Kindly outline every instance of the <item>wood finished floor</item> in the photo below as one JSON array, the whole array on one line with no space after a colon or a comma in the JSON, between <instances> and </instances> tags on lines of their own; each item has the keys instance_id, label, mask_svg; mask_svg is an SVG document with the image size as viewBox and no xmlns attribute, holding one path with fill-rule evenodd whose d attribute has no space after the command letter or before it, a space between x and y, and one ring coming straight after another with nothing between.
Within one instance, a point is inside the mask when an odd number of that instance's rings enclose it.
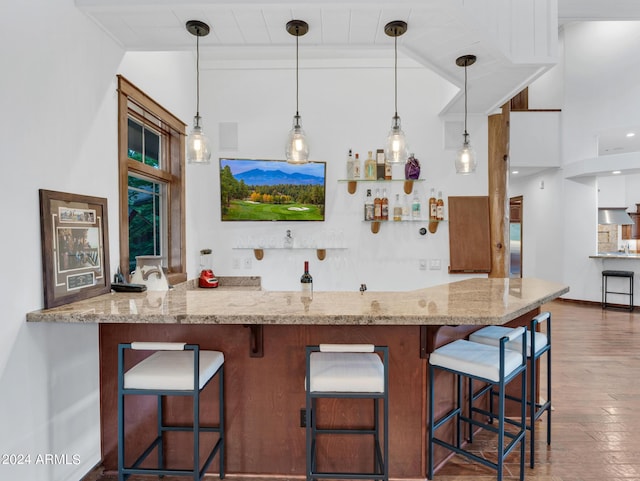
<instances>
[{"instance_id":1,"label":"wood finished floor","mask_svg":"<svg viewBox=\"0 0 640 481\"><path fill-rule=\"evenodd\" d=\"M640 481L640 358L640 314L611 310L603 310L598 306L556 301L542 307L552 313L553 344L552 371L553 406L552 423L552 445L546 446L546 422L540 422L537 429L536 466L533 470L526 466L525 479L529 481ZM456 455L434 477L434 481L486 481L495 479L495 472ZM517 459L513 453L507 461L504 481L518 480ZM473 443L482 455L491 457L491 447L479 437ZM229 479L250 481L283 480L288 478L227 476ZM114 481L116 476L101 475L86 478L86 481ZM130 481L149 480L153 477L131 477ZM218 479L213 475L205 479ZM174 480L165 476L166 481Z\"/></svg>"}]
</instances>

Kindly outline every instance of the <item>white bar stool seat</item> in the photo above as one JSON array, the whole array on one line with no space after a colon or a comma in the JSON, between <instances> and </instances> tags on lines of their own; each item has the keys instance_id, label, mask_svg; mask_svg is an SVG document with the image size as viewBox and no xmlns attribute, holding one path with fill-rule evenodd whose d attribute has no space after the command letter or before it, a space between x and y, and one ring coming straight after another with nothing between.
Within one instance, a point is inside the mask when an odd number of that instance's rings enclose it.
<instances>
[{"instance_id":1,"label":"white bar stool seat","mask_svg":"<svg viewBox=\"0 0 640 481\"><path fill-rule=\"evenodd\" d=\"M306 403L306 473L307 481L318 479L368 479L388 481L388 348L384 346L376 346L368 344L322 344L306 347L306 374L305 381ZM339 434L360 435L368 435L373 437L373 450L374 466L372 472L330 472L318 470L316 441L319 435L341 435ZM323 398L339 398L372 399L374 404L373 428L331 428L319 427L316 422L317 400ZM379 403L380 399L383 403L382 416L382 430L380 426Z\"/></svg>"},{"instance_id":2,"label":"white bar stool seat","mask_svg":"<svg viewBox=\"0 0 640 481\"><path fill-rule=\"evenodd\" d=\"M527 359L525 354L506 348L507 343L515 340L519 337L526 348L525 328L519 328L511 331L500 339L499 347L462 340L457 340L436 349L429 355L428 404L428 456L427 479L433 479L434 471L434 446L438 445L474 461L496 470L497 480L503 481L504 459L514 448L519 447L520 453L520 481L524 481L524 462L526 423L526 404L522 402L519 418L509 420L510 425L515 426L514 430L505 430L505 388L514 379L521 378L521 397L526 400L526 375ZM456 384L456 404L453 409L435 420L435 378L437 370L454 373ZM481 381L496 390L499 400L497 413L494 417L498 419L497 428L490 422L474 419L473 413L487 414L483 410L473 406L473 381ZM462 443L463 431L462 422L467 424L469 432L468 444L472 443L474 429L481 428L497 435L497 460L494 462L467 449ZM447 440L436 437L437 429L453 424L454 441L450 441L451 433L447 434ZM463 377L469 381L469 401L467 414L463 409Z\"/></svg>"},{"instance_id":3,"label":"white bar stool seat","mask_svg":"<svg viewBox=\"0 0 640 481\"><path fill-rule=\"evenodd\" d=\"M224 353L217 351L201 351L198 345L168 342L133 342L128 344L119 344L118 357L118 481L123 481L132 475L179 476L189 476L195 481L201 480L217 453L220 463L220 479L224 478ZM125 466L125 399L126 395L157 395L157 436L132 465ZM193 451L190 469L168 469L164 464L165 438L168 433L174 431L187 431L193 433ZM166 425L163 418L163 398L167 396L191 396L193 400L193 424L188 426ZM219 426L201 426L200 421L200 394L214 377L218 377L219 391ZM217 440L209 451L202 467L200 465L200 435L204 432L218 432ZM125 355L126 351L156 351L137 363L125 372ZM157 451L157 467L149 468L141 468L143 462L153 451Z\"/></svg>"},{"instance_id":4,"label":"white bar stool seat","mask_svg":"<svg viewBox=\"0 0 640 481\"><path fill-rule=\"evenodd\" d=\"M526 332L527 340L526 346L527 356L531 362L529 366L529 381L527 405L529 406L529 417L527 428L530 432L530 468L535 467L536 422L543 414L547 413L547 445L551 445L551 318L550 312L543 312L533 318L529 328ZM469 341L495 346L499 345L501 338L514 329L502 326L487 326L469 335ZM537 398L538 389L537 382L537 361L546 353L547 355L547 386L546 401L540 403ZM506 348L522 353L522 344L518 339L507 343ZM539 326L546 322L546 333L540 332ZM521 403L521 399L511 396L506 397ZM530 355L533 350L534 356Z\"/></svg>"}]
</instances>

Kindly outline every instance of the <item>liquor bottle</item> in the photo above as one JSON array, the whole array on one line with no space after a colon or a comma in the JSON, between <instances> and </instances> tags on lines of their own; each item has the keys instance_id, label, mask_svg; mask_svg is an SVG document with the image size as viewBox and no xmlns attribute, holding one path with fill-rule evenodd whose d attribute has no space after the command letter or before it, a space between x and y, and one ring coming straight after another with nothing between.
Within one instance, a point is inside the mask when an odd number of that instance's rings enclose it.
<instances>
[{"instance_id":1,"label":"liquor bottle","mask_svg":"<svg viewBox=\"0 0 640 481\"><path fill-rule=\"evenodd\" d=\"M301 285L301 293L302 297L312 298L313 294L313 281L312 277L309 272L309 262L305 260L304 265L304 272L300 279Z\"/></svg>"},{"instance_id":2,"label":"liquor bottle","mask_svg":"<svg viewBox=\"0 0 640 481\"><path fill-rule=\"evenodd\" d=\"M376 189L376 191L374 201L374 220L381 220L382 214L382 198L381 200L379 189Z\"/></svg>"},{"instance_id":3,"label":"liquor bottle","mask_svg":"<svg viewBox=\"0 0 640 481\"><path fill-rule=\"evenodd\" d=\"M402 208L402 220L410 220L411 216L411 210L410 203L408 198L409 197L405 195L403 199Z\"/></svg>"},{"instance_id":4,"label":"liquor bottle","mask_svg":"<svg viewBox=\"0 0 640 481\"><path fill-rule=\"evenodd\" d=\"M437 203L435 195L435 189L431 187L430 196L430 197L428 201L429 209L429 219L432 220L437 220Z\"/></svg>"},{"instance_id":5,"label":"liquor bottle","mask_svg":"<svg viewBox=\"0 0 640 481\"><path fill-rule=\"evenodd\" d=\"M381 220L388 220L389 218L389 201L387 195L386 189L383 189L383 192L381 200Z\"/></svg>"},{"instance_id":6,"label":"liquor bottle","mask_svg":"<svg viewBox=\"0 0 640 481\"><path fill-rule=\"evenodd\" d=\"M361 163L359 157L359 153L356 153L355 155L353 173L354 173L353 178L356 179L360 179L361 177Z\"/></svg>"},{"instance_id":7,"label":"liquor bottle","mask_svg":"<svg viewBox=\"0 0 640 481\"><path fill-rule=\"evenodd\" d=\"M420 219L421 217L421 206L419 198L417 192L416 192L413 199L411 207L411 215L412 219Z\"/></svg>"},{"instance_id":8,"label":"liquor bottle","mask_svg":"<svg viewBox=\"0 0 640 481\"><path fill-rule=\"evenodd\" d=\"M442 193L440 190L438 193L436 212L436 216L437 220L444 220L444 202L442 198Z\"/></svg>"},{"instance_id":9,"label":"liquor bottle","mask_svg":"<svg viewBox=\"0 0 640 481\"><path fill-rule=\"evenodd\" d=\"M354 161L351 148L350 150L349 148L346 164L347 179L353 179L354 177Z\"/></svg>"},{"instance_id":10,"label":"liquor bottle","mask_svg":"<svg viewBox=\"0 0 640 481\"><path fill-rule=\"evenodd\" d=\"M376 179L381 180L385 180L385 158L383 149L377 149L376 154Z\"/></svg>"},{"instance_id":11,"label":"liquor bottle","mask_svg":"<svg viewBox=\"0 0 640 481\"><path fill-rule=\"evenodd\" d=\"M403 210L402 206L400 202L399 194L396 194L395 198L395 202L393 208L393 221L401 221L402 219L403 214Z\"/></svg>"},{"instance_id":12,"label":"liquor bottle","mask_svg":"<svg viewBox=\"0 0 640 481\"><path fill-rule=\"evenodd\" d=\"M364 177L368 180L376 180L376 162L372 155L372 151L368 151L368 156L364 164L365 169L365 173Z\"/></svg>"},{"instance_id":13,"label":"liquor bottle","mask_svg":"<svg viewBox=\"0 0 640 481\"><path fill-rule=\"evenodd\" d=\"M371 189L367 189L366 194L364 206L364 221L374 221L374 202L371 193Z\"/></svg>"}]
</instances>

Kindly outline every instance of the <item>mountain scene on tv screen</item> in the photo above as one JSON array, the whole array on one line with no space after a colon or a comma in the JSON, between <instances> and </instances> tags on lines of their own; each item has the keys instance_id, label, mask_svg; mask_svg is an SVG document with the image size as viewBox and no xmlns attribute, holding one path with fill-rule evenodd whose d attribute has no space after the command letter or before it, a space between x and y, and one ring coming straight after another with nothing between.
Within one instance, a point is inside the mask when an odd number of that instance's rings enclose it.
<instances>
[{"instance_id":1,"label":"mountain scene on tv screen","mask_svg":"<svg viewBox=\"0 0 640 481\"><path fill-rule=\"evenodd\" d=\"M277 220L290 221L324 221L325 189L325 163L313 163L294 165L279 161L221 159L220 164L221 207L223 221L273 221Z\"/></svg>"}]
</instances>

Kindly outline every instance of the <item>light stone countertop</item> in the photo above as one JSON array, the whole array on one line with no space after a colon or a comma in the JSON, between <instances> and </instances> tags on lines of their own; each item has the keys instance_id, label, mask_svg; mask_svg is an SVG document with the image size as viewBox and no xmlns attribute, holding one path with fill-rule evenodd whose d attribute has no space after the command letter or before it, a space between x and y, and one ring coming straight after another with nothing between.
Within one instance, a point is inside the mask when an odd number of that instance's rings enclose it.
<instances>
[{"instance_id":1,"label":"light stone countertop","mask_svg":"<svg viewBox=\"0 0 640 481\"><path fill-rule=\"evenodd\" d=\"M552 300L569 291L569 286L534 278L516 279L474 278L437 286L410 291L392 292L314 292L312 302L303 303L299 292L262 291L250 286L212 289L177 288L167 292L111 293L46 310L27 313L27 322L85 323L219 324L360 325L475 325L503 324Z\"/></svg>"},{"instance_id":2,"label":"light stone countertop","mask_svg":"<svg viewBox=\"0 0 640 481\"><path fill-rule=\"evenodd\" d=\"M604 253L598 253L595 255L590 255L589 258L613 259L640 259L640 253L635 253L613 252Z\"/></svg>"}]
</instances>

